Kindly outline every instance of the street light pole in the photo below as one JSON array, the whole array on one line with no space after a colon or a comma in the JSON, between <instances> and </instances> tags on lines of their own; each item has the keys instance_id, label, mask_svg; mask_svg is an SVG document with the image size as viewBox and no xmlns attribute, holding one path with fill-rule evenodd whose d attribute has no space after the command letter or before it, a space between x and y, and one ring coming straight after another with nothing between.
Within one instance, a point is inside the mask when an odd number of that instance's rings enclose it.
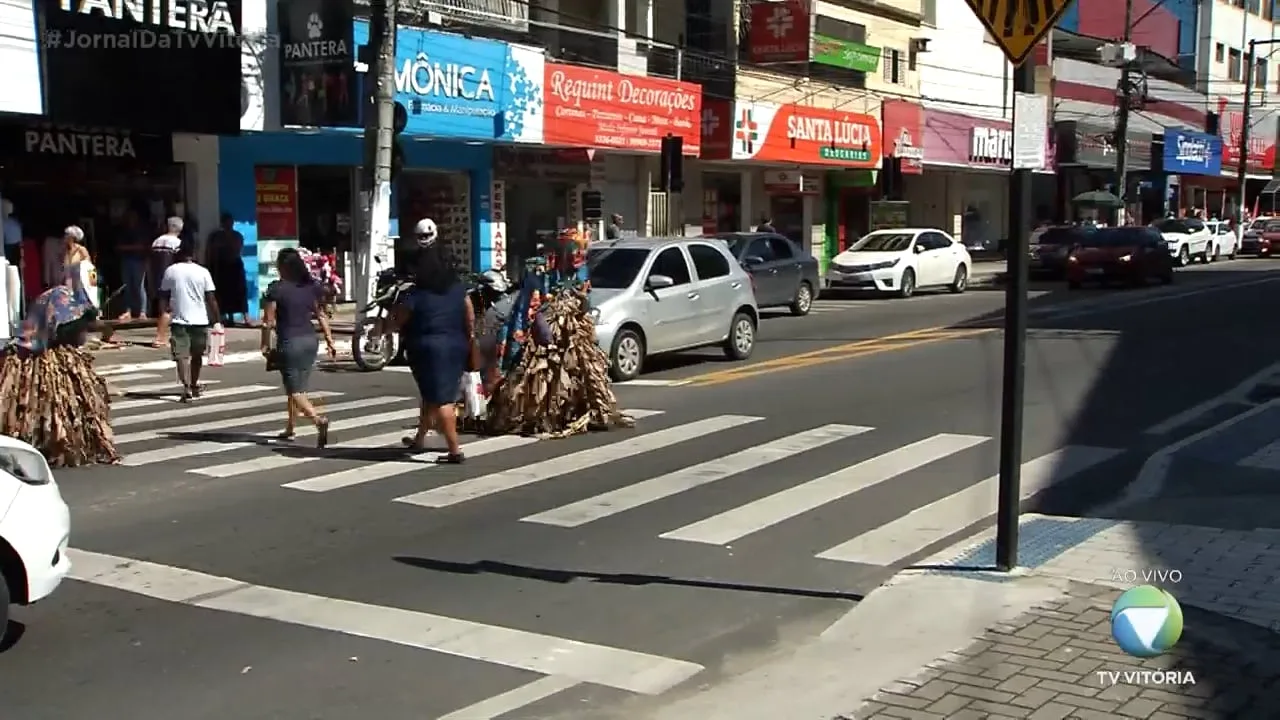
<instances>
[{"instance_id":1,"label":"street light pole","mask_svg":"<svg viewBox=\"0 0 1280 720\"><path fill-rule=\"evenodd\" d=\"M1241 127L1238 151L1237 177L1239 192L1239 208L1237 212L1238 218L1243 222L1246 202L1246 188L1251 105L1251 88L1256 57L1256 46L1261 43L1256 40L1249 40L1244 69L1244 92ZM1267 45L1273 41L1266 41Z\"/></svg>"},{"instance_id":2,"label":"street light pole","mask_svg":"<svg viewBox=\"0 0 1280 720\"><path fill-rule=\"evenodd\" d=\"M1121 201L1121 205L1117 212L1116 225L1122 224L1121 217L1127 213L1127 140L1130 113L1132 102L1132 92L1130 78L1130 64L1126 59L1122 66L1120 80L1121 104L1118 111L1115 134L1113 141L1116 152L1117 195ZM1132 32L1132 22L1133 0L1126 0L1123 30L1122 48L1127 47L1131 40Z\"/></svg>"}]
</instances>

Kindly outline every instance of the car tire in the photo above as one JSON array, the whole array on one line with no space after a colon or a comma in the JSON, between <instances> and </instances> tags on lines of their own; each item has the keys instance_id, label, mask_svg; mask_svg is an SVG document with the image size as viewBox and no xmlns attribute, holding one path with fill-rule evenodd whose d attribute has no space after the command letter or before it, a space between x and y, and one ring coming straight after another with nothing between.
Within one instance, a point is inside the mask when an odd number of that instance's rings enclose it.
<instances>
[{"instance_id":1,"label":"car tire","mask_svg":"<svg viewBox=\"0 0 1280 720\"><path fill-rule=\"evenodd\" d=\"M723 349L726 356L729 360L739 361L748 359L752 353L754 348L756 325L749 314L742 312L737 312L731 322L728 336L724 342Z\"/></svg>"},{"instance_id":2,"label":"car tire","mask_svg":"<svg viewBox=\"0 0 1280 720\"><path fill-rule=\"evenodd\" d=\"M609 369L610 378L615 382L623 382L632 380L639 376L643 368L645 357L645 344L639 333L629 328L623 328L615 337L609 353L610 364Z\"/></svg>"},{"instance_id":3,"label":"car tire","mask_svg":"<svg viewBox=\"0 0 1280 720\"><path fill-rule=\"evenodd\" d=\"M916 280L914 270L910 268L904 270L897 295L901 298L909 298L914 294L916 287Z\"/></svg>"},{"instance_id":4,"label":"car tire","mask_svg":"<svg viewBox=\"0 0 1280 720\"><path fill-rule=\"evenodd\" d=\"M1233 246L1232 252L1227 256L1227 260L1233 260L1237 259L1239 251L1238 243L1237 245Z\"/></svg>"},{"instance_id":5,"label":"car tire","mask_svg":"<svg viewBox=\"0 0 1280 720\"><path fill-rule=\"evenodd\" d=\"M811 310L814 297L813 290L808 281L801 281L797 289L795 297L790 307L791 314L795 316L806 316Z\"/></svg>"},{"instance_id":6,"label":"car tire","mask_svg":"<svg viewBox=\"0 0 1280 720\"><path fill-rule=\"evenodd\" d=\"M1179 267L1185 267L1191 264L1191 257L1187 246L1183 245L1180 250L1177 260Z\"/></svg>"},{"instance_id":7,"label":"car tire","mask_svg":"<svg viewBox=\"0 0 1280 720\"><path fill-rule=\"evenodd\" d=\"M11 600L12 596L6 580L2 574L0 574L0 647L4 644L7 634Z\"/></svg>"},{"instance_id":8,"label":"car tire","mask_svg":"<svg viewBox=\"0 0 1280 720\"><path fill-rule=\"evenodd\" d=\"M953 277L953 281L948 288L951 293L958 294L965 292L968 286L968 269L962 261L958 266Z\"/></svg>"}]
</instances>

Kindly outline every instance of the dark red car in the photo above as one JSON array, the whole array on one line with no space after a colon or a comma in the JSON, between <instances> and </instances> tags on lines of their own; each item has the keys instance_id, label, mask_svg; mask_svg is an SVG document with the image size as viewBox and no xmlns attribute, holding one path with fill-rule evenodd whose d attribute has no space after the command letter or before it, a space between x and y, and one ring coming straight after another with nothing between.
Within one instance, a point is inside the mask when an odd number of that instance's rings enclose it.
<instances>
[{"instance_id":1,"label":"dark red car","mask_svg":"<svg viewBox=\"0 0 1280 720\"><path fill-rule=\"evenodd\" d=\"M1269 257L1275 252L1280 255L1280 219L1260 219L1251 224L1242 239L1240 251L1243 254L1255 254L1261 257Z\"/></svg>"},{"instance_id":2,"label":"dark red car","mask_svg":"<svg viewBox=\"0 0 1280 720\"><path fill-rule=\"evenodd\" d=\"M1143 286L1154 279L1166 285L1173 281L1175 260L1170 255L1160 232L1150 227L1118 227L1100 229L1081 239L1068 256L1066 278L1070 288L1075 289L1087 282L1109 283L1114 282Z\"/></svg>"}]
</instances>

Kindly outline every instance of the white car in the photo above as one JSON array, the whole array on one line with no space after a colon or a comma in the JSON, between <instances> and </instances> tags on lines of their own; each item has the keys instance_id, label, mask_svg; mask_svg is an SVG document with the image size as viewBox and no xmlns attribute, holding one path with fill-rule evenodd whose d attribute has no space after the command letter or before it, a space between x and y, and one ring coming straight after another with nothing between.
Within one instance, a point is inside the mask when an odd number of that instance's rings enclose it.
<instances>
[{"instance_id":1,"label":"white car","mask_svg":"<svg viewBox=\"0 0 1280 720\"><path fill-rule=\"evenodd\" d=\"M945 287L956 293L963 292L967 287L973 265L968 250L951 236L941 230L925 228L904 228L871 232L832 259L826 277L827 287L834 289L866 290L896 294L901 297L910 297L917 289Z\"/></svg>"},{"instance_id":2,"label":"white car","mask_svg":"<svg viewBox=\"0 0 1280 720\"><path fill-rule=\"evenodd\" d=\"M1213 238L1213 246L1208 257L1210 262L1223 257L1232 260L1236 258L1240 250L1240 233L1231 227L1231 223L1221 220L1210 220L1205 223Z\"/></svg>"},{"instance_id":3,"label":"white car","mask_svg":"<svg viewBox=\"0 0 1280 720\"><path fill-rule=\"evenodd\" d=\"M7 626L10 604L28 605L49 596L68 574L71 565L67 555L70 527L70 513L44 457L32 445L0 434L0 637Z\"/></svg>"},{"instance_id":4,"label":"white car","mask_svg":"<svg viewBox=\"0 0 1280 720\"><path fill-rule=\"evenodd\" d=\"M1214 236L1204 221L1194 218L1166 218L1155 222L1151 225L1161 233L1169 251L1179 266L1187 266L1195 259L1204 262L1213 261Z\"/></svg>"}]
</instances>

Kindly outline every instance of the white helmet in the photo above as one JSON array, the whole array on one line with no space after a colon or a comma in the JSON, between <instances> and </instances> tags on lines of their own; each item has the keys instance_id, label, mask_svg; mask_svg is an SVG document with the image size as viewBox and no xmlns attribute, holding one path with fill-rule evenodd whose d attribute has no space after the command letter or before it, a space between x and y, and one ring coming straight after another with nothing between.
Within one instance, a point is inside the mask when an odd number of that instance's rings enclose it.
<instances>
[{"instance_id":1,"label":"white helmet","mask_svg":"<svg viewBox=\"0 0 1280 720\"><path fill-rule=\"evenodd\" d=\"M510 285L505 274L497 270L492 269L481 274L480 279L481 284L486 286L497 293L504 294L509 291Z\"/></svg>"},{"instance_id":2,"label":"white helmet","mask_svg":"<svg viewBox=\"0 0 1280 720\"><path fill-rule=\"evenodd\" d=\"M438 238L438 231L436 223L431 218L424 218L417 223L415 227L415 238L418 245L423 247L434 245Z\"/></svg>"}]
</instances>

